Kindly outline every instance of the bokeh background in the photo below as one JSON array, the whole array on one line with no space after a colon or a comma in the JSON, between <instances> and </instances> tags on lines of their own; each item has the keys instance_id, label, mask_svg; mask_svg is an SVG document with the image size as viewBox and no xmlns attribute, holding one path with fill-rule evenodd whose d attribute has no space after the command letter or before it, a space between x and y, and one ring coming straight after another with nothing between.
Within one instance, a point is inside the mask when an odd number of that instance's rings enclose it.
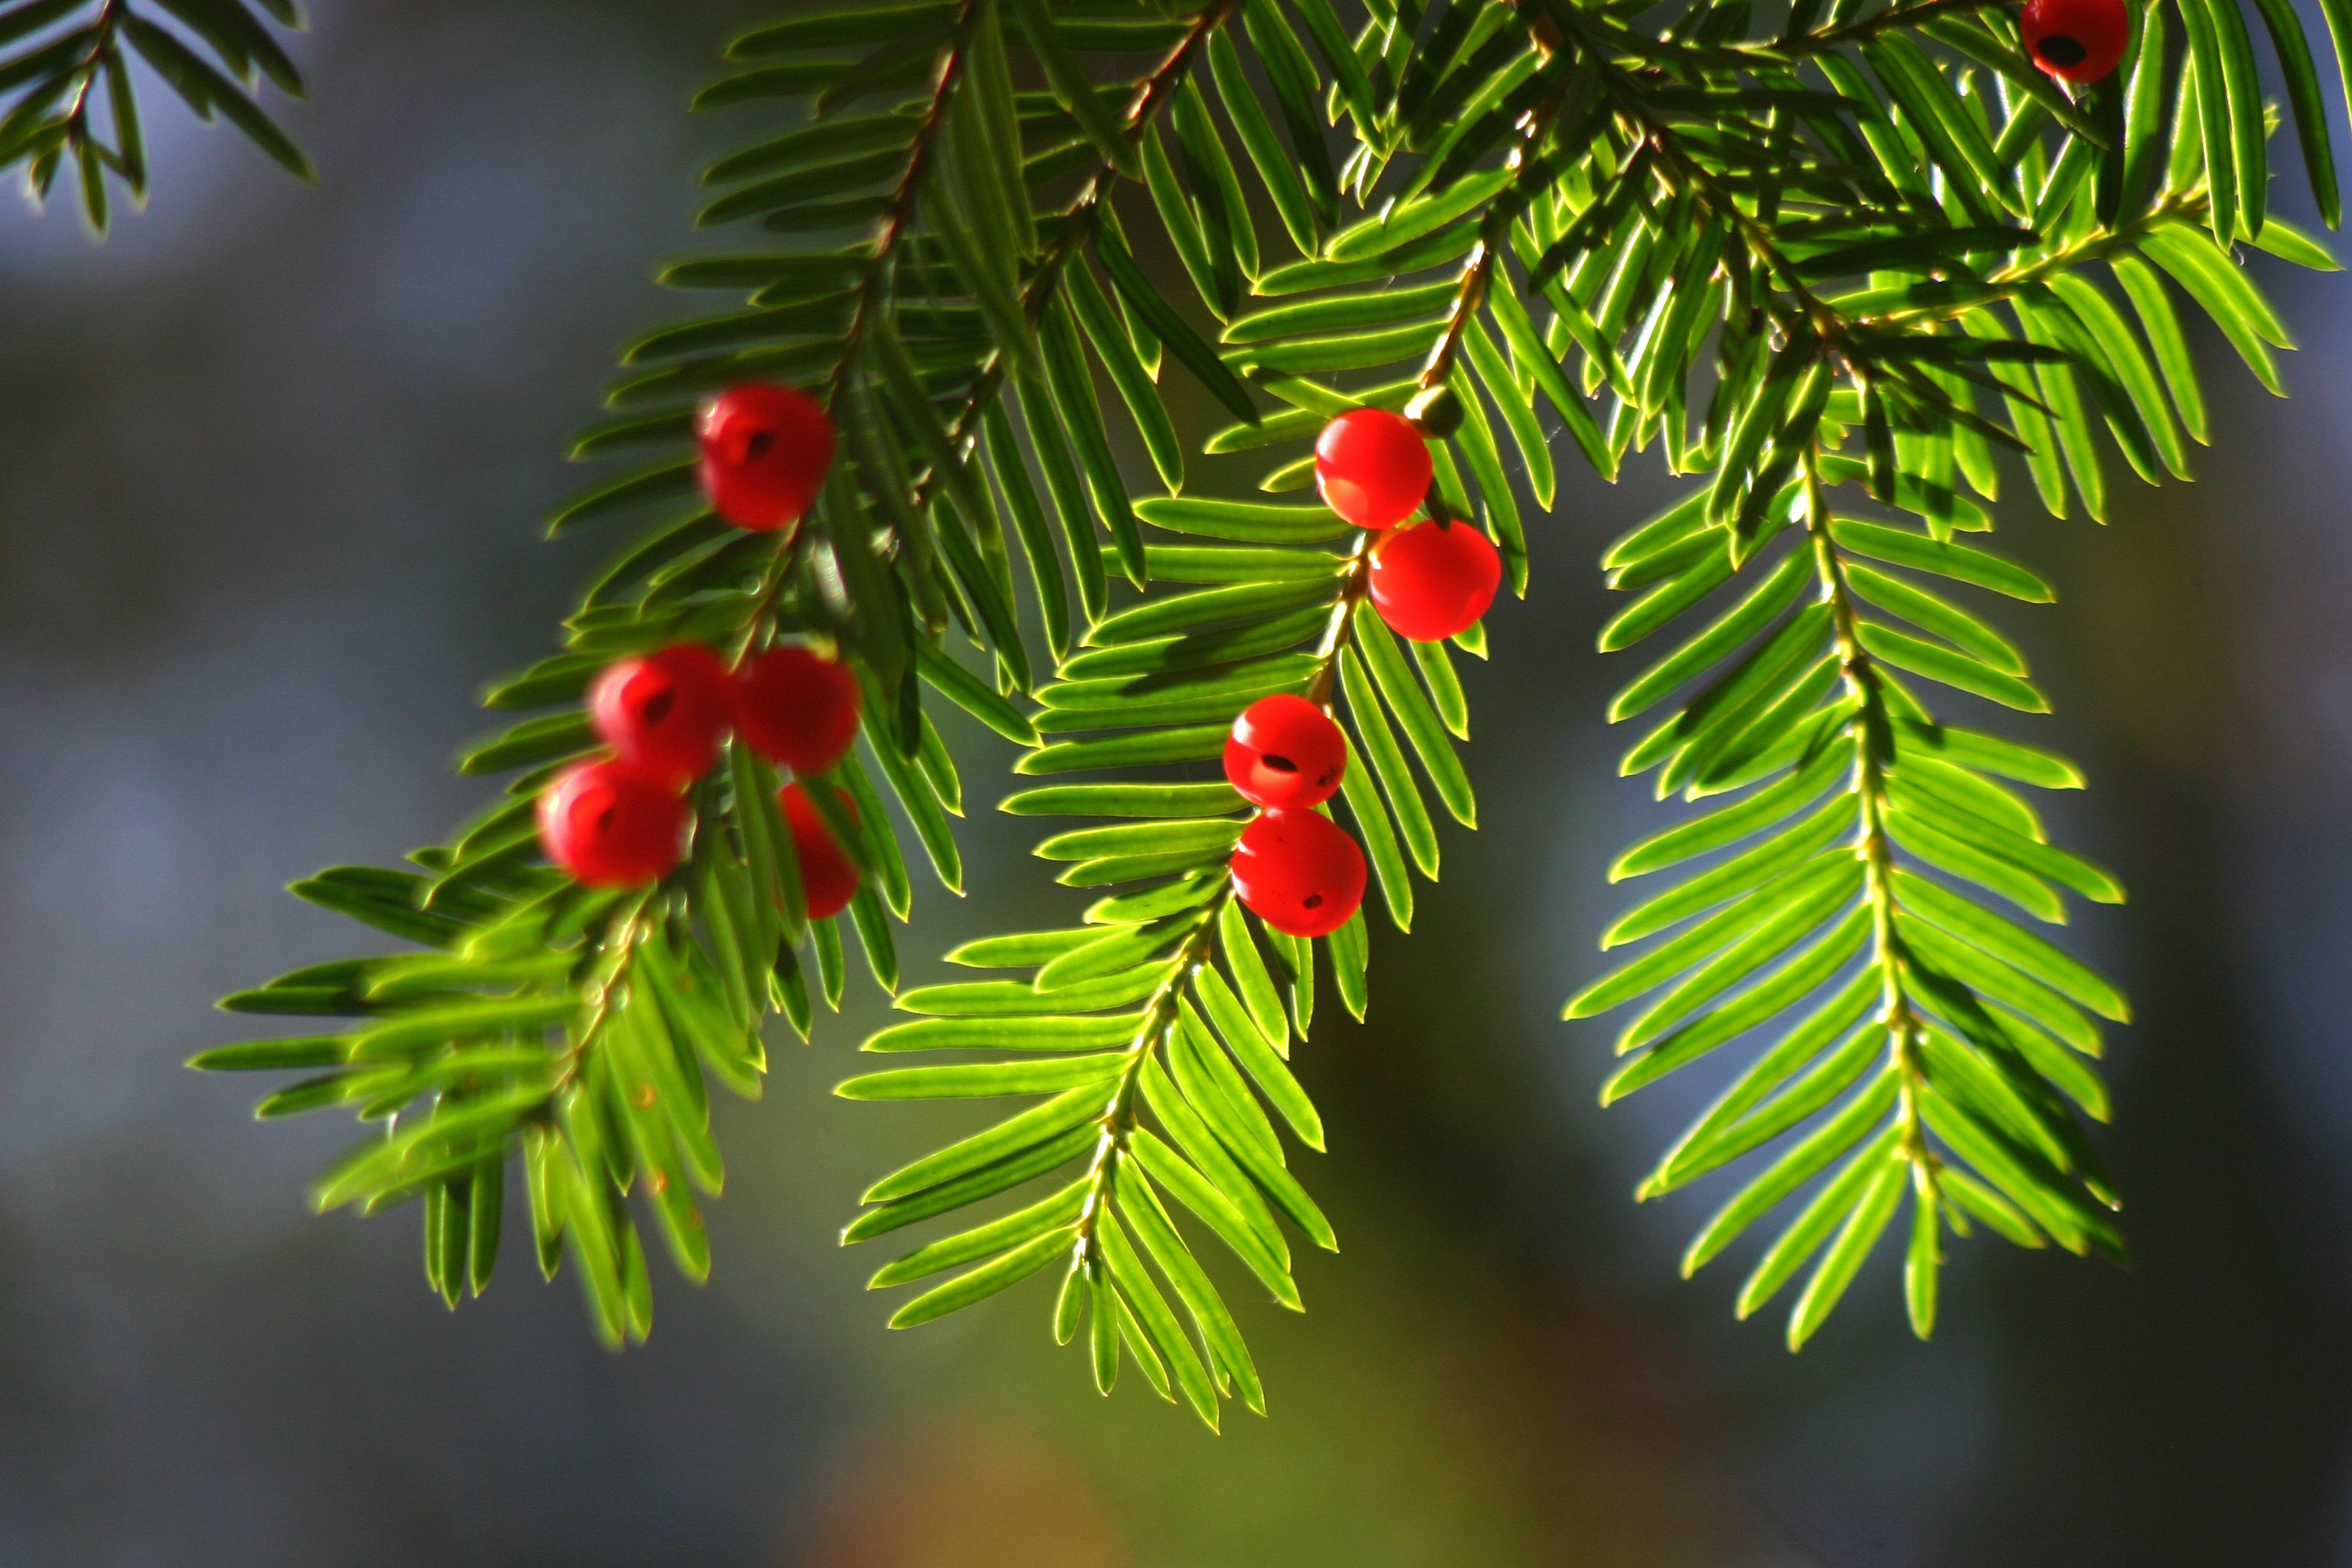
<instances>
[{"instance_id":1,"label":"bokeh background","mask_svg":"<svg viewBox=\"0 0 2352 1568\"><path fill-rule=\"evenodd\" d=\"M253 1082L183 1072L185 1055L241 1033L208 999L367 938L278 890L323 863L393 858L471 811L485 787L448 775L480 679L531 659L603 543L539 545L534 522L579 477L559 457L625 334L705 306L647 287L649 261L686 242L695 168L761 111L699 124L681 108L749 0L342 0L297 47L316 100L286 114L324 179L299 188L239 142L152 99L159 194L101 247L68 215L0 206L0 1564L872 1568L2022 1568L2352 1563L2352 1053L2347 1047L2352 743L2351 291L2255 258L2305 342L2278 405L2207 340L2219 434L2194 486L2122 493L2108 528L2007 507L2005 544L2055 576L2063 603L2011 616L2060 710L2017 731L2083 759L2095 792L2051 808L2064 837L2126 875L2134 902L2083 919L2068 939L2129 984L2144 1020L2114 1037L2116 1124L2099 1139L2131 1205L2132 1270L1980 1244L1959 1247L1937 1341L1911 1342L1884 1258L1801 1359L1781 1349L1779 1316L1733 1322L1734 1260L1684 1284L1673 1263L1710 1193L1635 1207L1628 1191L1699 1092L1670 1084L1600 1112L1608 1025L1560 1025L1558 1002L1596 969L1606 861L1657 809L1614 775L1594 552L1667 493L1652 460L1614 488L1575 482L1535 534L1535 599L1493 615L1494 663L1469 672L1484 832L1454 834L1413 938L1377 937L1370 1025L1326 1005L1300 1068L1334 1132L1310 1177L1347 1250L1301 1258L1309 1314L1247 1313L1275 1413L1212 1438L1130 1377L1108 1402L1045 1332L1046 1283L913 1334L891 1334L861 1282L879 1258L834 1245L856 1190L932 1134L921 1111L829 1099L885 1005L867 987L805 1047L779 1038L766 1101L719 1112L731 1173L707 1289L661 1275L652 1343L621 1357L593 1348L570 1279L541 1285L521 1256L454 1316L422 1288L414 1216L310 1218L303 1184L354 1134L343 1119L252 1126ZM1008 748L963 724L971 898L919 890L912 976L963 936L1064 921L1080 906L1024 854L1031 831L993 813Z\"/></svg>"}]
</instances>

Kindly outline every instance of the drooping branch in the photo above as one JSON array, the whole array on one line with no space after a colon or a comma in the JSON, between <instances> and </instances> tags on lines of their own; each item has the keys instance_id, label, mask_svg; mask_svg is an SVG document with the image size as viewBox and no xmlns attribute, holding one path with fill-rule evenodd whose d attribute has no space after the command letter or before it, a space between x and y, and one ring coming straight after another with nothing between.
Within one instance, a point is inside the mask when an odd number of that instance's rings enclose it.
<instances>
[{"instance_id":1,"label":"drooping branch","mask_svg":"<svg viewBox=\"0 0 2352 1568\"><path fill-rule=\"evenodd\" d=\"M1840 553L1831 537L1829 507L1823 493L1818 447L1810 445L1802 459L1803 525L1821 600L1829 605L1832 644L1842 680L1855 711L1845 726L1853 747L1852 784L1856 826L1853 848L1864 866L1864 897L1871 911L1870 967L1884 982L1879 1021L1885 1030L1890 1065L1898 1076L1898 1122L1901 1152L1913 1167L1925 1202L1932 1196L1937 1163L1927 1145L1916 1102L1922 1079L1918 1050L1919 1021L1906 987L1904 950L1895 930L1895 850L1886 829L1885 768L1894 750L1893 729L1879 669L1861 639L1857 608Z\"/></svg>"},{"instance_id":2,"label":"drooping branch","mask_svg":"<svg viewBox=\"0 0 2352 1568\"><path fill-rule=\"evenodd\" d=\"M1087 1191L1075 1241L1076 1265L1091 1268L1094 1216L1108 1200L1110 1186L1138 1123L1136 1100L1140 1073L1152 1052L1165 1045L1177 1018L1184 990L1197 970L1214 957L1220 914L1237 894L1229 870L1203 909L1199 926L1179 948L1167 978L1149 1000L1108 1104L1098 1120L1102 1133L1087 1173ZM1378 536L1372 531L1360 530L1341 569L1339 590L1316 649L1314 666L1301 690L1307 700L1327 708L1341 653L1348 646L1354 613L1368 590L1370 552Z\"/></svg>"}]
</instances>

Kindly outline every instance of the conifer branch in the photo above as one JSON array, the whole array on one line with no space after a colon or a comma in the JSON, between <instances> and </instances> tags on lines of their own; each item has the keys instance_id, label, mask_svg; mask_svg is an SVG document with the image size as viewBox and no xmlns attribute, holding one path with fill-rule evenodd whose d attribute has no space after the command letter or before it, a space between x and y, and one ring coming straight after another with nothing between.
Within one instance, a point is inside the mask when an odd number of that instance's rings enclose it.
<instances>
[{"instance_id":1,"label":"conifer branch","mask_svg":"<svg viewBox=\"0 0 2352 1568\"><path fill-rule=\"evenodd\" d=\"M144 203L148 176L144 137L129 61L135 55L158 75L201 121L221 115L274 161L305 182L316 178L307 158L256 102L264 78L292 97L302 96L302 79L249 0L216 0L202 6L162 6L195 35L195 46L141 16L129 0L96 0L95 13L79 16L89 0L15 0L0 6L0 94L16 93L0 115L0 170L23 164L27 196L37 205L46 203L61 171L73 170L77 202L92 232L103 236L110 220L110 176L134 203ZM258 0L257 8L283 27L300 26L291 0ZM111 140L100 132L94 111L103 78Z\"/></svg>"},{"instance_id":2,"label":"conifer branch","mask_svg":"<svg viewBox=\"0 0 2352 1568\"><path fill-rule=\"evenodd\" d=\"M1153 1050L1167 1047L1185 987L1215 955L1219 920L1236 894L1229 873L1216 879L1216 889L1201 908L1197 926L1178 949L1168 976L1147 1001L1140 1024L1099 1122L1103 1131L1086 1174L1086 1198L1076 1223L1074 1268L1091 1272L1100 1266L1094 1237L1097 1215L1108 1201L1111 1184L1139 1124L1137 1100L1140 1071ZM1362 600L1367 581L1365 569L1375 535L1364 531L1351 552L1302 694L1310 702L1326 706L1356 607Z\"/></svg>"},{"instance_id":3,"label":"conifer branch","mask_svg":"<svg viewBox=\"0 0 2352 1568\"><path fill-rule=\"evenodd\" d=\"M2179 474L2207 424L2175 299L2195 303L2267 386L2285 330L2231 258L2239 239L2325 268L2325 249L2265 210L2263 117L2251 56L2202 30L2175 86L2158 7L2113 79L2069 97L2026 58L2002 14L1971 0L1911 0L1858 17L1801 5L1780 37L1750 38L1744 8L1705 5L1651 27L1580 0L1459 1L1345 26L1328 0L1221 0L1189 16L1114 0L932 0L803 14L740 37L709 106L814 95L828 112L719 161L703 220L831 238L677 264L666 282L747 293L745 308L641 339L583 456L673 446L566 508L561 530L676 503L587 593L558 654L493 690L493 707L558 706L476 749L468 771L524 770L502 802L408 873L339 868L297 890L435 952L298 971L229 1005L356 1019L344 1033L225 1047L203 1066L325 1068L264 1102L268 1114L341 1102L399 1126L325 1179L322 1204L425 1200L428 1279L448 1299L487 1279L506 1156L520 1152L541 1268L572 1255L606 1339L642 1337L651 1312L633 1201L694 1279L709 1265L686 1187L717 1188L703 1079L756 1093L769 1012L805 1033L845 981L839 923L806 921L770 773L739 748L697 791L689 863L630 900L578 889L534 857L528 804L540 781L593 743L572 701L604 659L686 639L747 652L791 637L837 648L866 695L866 743L835 775L859 805L834 829L866 873L849 922L878 983L916 1016L866 1048L986 1054L866 1074L840 1086L854 1100L1013 1097L1024 1107L875 1183L844 1240L955 1222L874 1275L878 1288L944 1276L892 1316L906 1327L978 1303L1063 1260L1056 1337L1087 1331L1098 1386L1127 1363L1213 1426L1225 1395L1262 1409L1264 1390L1193 1238L1213 1236L1275 1300L1297 1308L1285 1226L1327 1247L1335 1233L1285 1163L1285 1138L1319 1149L1322 1122L1286 1064L1312 1020L1318 968L1356 1016L1369 1005L1364 914L1310 942L1252 918L1226 860L1251 814L1226 785L1160 776L1059 780L1205 762L1253 701L1301 693L1341 723L1350 763L1335 805L1400 930L1440 863L1439 816L1475 826L1466 704L1444 644L1400 645L1367 598L1372 536L1299 501L1322 423L1359 406L1409 410L1430 437L1434 526L1482 530L1526 592L1524 498L1550 506L1559 432L1604 477L1654 440L1699 487L1608 550L1612 585L1638 595L1601 633L1610 651L1677 631L1610 706L1612 722L1664 710L1622 765L1695 808L1619 858L1612 878L1680 869L1601 939L1639 951L1570 1000L1571 1018L1633 1005L1604 1102L1739 1048L1749 1057L1642 1186L1651 1198L1762 1156L1690 1247L1691 1270L1788 1205L1737 1300L1744 1316L1797 1280L1791 1345L1816 1331L1911 1194L1906 1301L1926 1334L1948 1234L2120 1254L2111 1190L2078 1118L2105 1119L2100 1022L2129 1017L2120 992L2006 913L2063 921L2065 893L2116 902L2116 879L2053 843L2015 784L2080 787L2063 758L1932 714L1921 694L2043 711L2017 647L1948 593L2051 598L2029 567L1982 547L2002 450L2021 456L2046 509L2104 511L2103 446L2150 481ZM1097 899L1071 928L982 938L947 956L1016 977L898 989L888 918L911 912L909 876L876 769L945 887L961 891L956 765L925 712L926 686L1024 746L1010 812L1089 818L1037 847ZM845 456L793 544L733 535L698 506L682 440L700 394L751 377L820 386L843 420ZM1206 449L1275 453L1258 500L1194 495L1159 379L1165 354L1233 414ZM2336 182L2300 33L2265 10L2317 199L2333 222ZM1138 268L1109 203L1127 178L1181 266L1163 283ZM1160 489L1139 494L1108 423L1124 416ZM1005 48L1030 49L1051 93L1013 92ZM1052 1177L1050 1195L977 1219L974 1208ZM1875 502L1868 518L1832 510L1841 485ZM1113 561L1140 597L1112 604ZM959 625L992 679L964 668Z\"/></svg>"}]
</instances>

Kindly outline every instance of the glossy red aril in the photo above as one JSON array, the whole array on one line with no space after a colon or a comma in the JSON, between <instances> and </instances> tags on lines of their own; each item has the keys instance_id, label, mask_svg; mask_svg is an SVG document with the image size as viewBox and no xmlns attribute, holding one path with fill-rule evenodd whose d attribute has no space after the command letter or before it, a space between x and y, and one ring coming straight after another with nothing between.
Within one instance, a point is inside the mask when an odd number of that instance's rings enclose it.
<instances>
[{"instance_id":1,"label":"glossy red aril","mask_svg":"<svg viewBox=\"0 0 2352 1568\"><path fill-rule=\"evenodd\" d=\"M1502 568L1496 549L1482 531L1467 521L1424 521L1383 537L1374 547L1369 570L1369 595L1382 620L1399 635L1415 641L1439 641L1462 632L1483 616L1499 584Z\"/></svg>"},{"instance_id":2,"label":"glossy red aril","mask_svg":"<svg viewBox=\"0 0 2352 1568\"><path fill-rule=\"evenodd\" d=\"M601 673L591 690L588 706L594 729L621 759L680 787L709 769L730 713L730 680L723 666L712 650L699 644L678 644L651 655L615 661Z\"/></svg>"},{"instance_id":3,"label":"glossy red aril","mask_svg":"<svg viewBox=\"0 0 2352 1568\"><path fill-rule=\"evenodd\" d=\"M561 774L542 790L537 804L541 843L549 858L584 885L603 887L631 887L656 881L677 862L686 808L667 779L626 762L608 761L581 764Z\"/></svg>"},{"instance_id":4,"label":"glossy red aril","mask_svg":"<svg viewBox=\"0 0 2352 1568\"><path fill-rule=\"evenodd\" d=\"M727 521L748 530L768 531L792 528L812 503L829 469L835 447L831 417L814 401L790 387L766 383L743 383L704 402L696 423L700 447L699 480L715 511Z\"/></svg>"},{"instance_id":5,"label":"glossy red aril","mask_svg":"<svg viewBox=\"0 0 2352 1568\"><path fill-rule=\"evenodd\" d=\"M1412 514L1426 496L1433 475L1433 459L1420 429L1397 414L1378 408L1358 408L1339 415L1326 425L1316 444L1316 475L1325 503L1348 522L1372 529L1390 528Z\"/></svg>"},{"instance_id":6,"label":"glossy red aril","mask_svg":"<svg viewBox=\"0 0 2352 1568\"><path fill-rule=\"evenodd\" d=\"M2125 0L2027 0L2020 16L2020 30L2029 54L2039 68L2053 77L2075 83L2096 82L2110 74L2122 59L2129 40L2129 20Z\"/></svg>"},{"instance_id":7,"label":"glossy red aril","mask_svg":"<svg viewBox=\"0 0 2352 1568\"><path fill-rule=\"evenodd\" d=\"M734 719L741 737L762 754L803 775L824 773L837 763L856 738L861 697L855 676L845 666L798 647L777 647L746 662L734 678Z\"/></svg>"},{"instance_id":8,"label":"glossy red aril","mask_svg":"<svg viewBox=\"0 0 2352 1568\"><path fill-rule=\"evenodd\" d=\"M860 879L856 868L831 833L803 785L796 782L782 789L778 799L793 840L808 917L814 919L830 918L849 904ZM857 815L853 800L836 788L834 795L854 820Z\"/></svg>"},{"instance_id":9,"label":"glossy red aril","mask_svg":"<svg viewBox=\"0 0 2352 1568\"><path fill-rule=\"evenodd\" d=\"M1347 759L1347 745L1339 728L1324 710L1300 695L1283 693L1258 700L1236 719L1223 754L1225 776L1244 799L1264 807L1308 808L1329 798L1340 784Z\"/></svg>"},{"instance_id":10,"label":"glossy red aril","mask_svg":"<svg viewBox=\"0 0 2352 1568\"><path fill-rule=\"evenodd\" d=\"M1366 883L1366 861L1353 839L1328 818L1312 810L1269 809L1260 813L1244 831L1230 862L1235 890L1243 904L1276 930L1298 938L1326 935L1346 921L1360 904Z\"/></svg>"}]
</instances>

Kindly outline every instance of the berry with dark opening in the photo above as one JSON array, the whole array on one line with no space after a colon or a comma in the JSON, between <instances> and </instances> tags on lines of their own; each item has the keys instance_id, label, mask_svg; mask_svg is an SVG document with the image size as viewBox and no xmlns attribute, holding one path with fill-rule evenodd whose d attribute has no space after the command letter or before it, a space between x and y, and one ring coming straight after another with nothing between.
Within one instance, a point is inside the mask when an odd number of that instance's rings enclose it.
<instances>
[{"instance_id":1,"label":"berry with dark opening","mask_svg":"<svg viewBox=\"0 0 2352 1568\"><path fill-rule=\"evenodd\" d=\"M1383 621L1399 635L1415 641L1439 641L1462 632L1481 618L1501 582L1501 563L1496 548L1481 531L1465 521L1443 524L1427 521L1382 537L1373 549L1369 573L1369 595Z\"/></svg>"},{"instance_id":2,"label":"berry with dark opening","mask_svg":"<svg viewBox=\"0 0 2352 1568\"><path fill-rule=\"evenodd\" d=\"M1264 807L1308 808L1328 799L1339 786L1347 759L1347 745L1339 726L1318 705L1297 694L1282 693L1258 700L1236 719L1223 754L1225 776L1244 799Z\"/></svg>"},{"instance_id":3,"label":"berry with dark opening","mask_svg":"<svg viewBox=\"0 0 2352 1568\"><path fill-rule=\"evenodd\" d=\"M745 383L730 388L703 403L696 424L700 445L699 481L715 511L728 522L759 532L793 527L814 500L829 468L835 450L835 432L829 416L814 401L790 387L766 383Z\"/></svg>"},{"instance_id":4,"label":"berry with dark opening","mask_svg":"<svg viewBox=\"0 0 2352 1568\"><path fill-rule=\"evenodd\" d=\"M1371 529L1390 528L1412 514L1426 495L1433 475L1433 460L1422 432L1400 415L1378 408L1358 408L1339 415L1324 426L1316 447L1316 478L1325 503L1348 522Z\"/></svg>"},{"instance_id":5,"label":"berry with dark opening","mask_svg":"<svg viewBox=\"0 0 2352 1568\"><path fill-rule=\"evenodd\" d=\"M795 782L780 791L779 803L793 840L808 916L814 920L832 917L849 904L860 880L857 868L834 837L803 785ZM834 795L855 821L857 814L855 804L846 794L835 787Z\"/></svg>"},{"instance_id":6,"label":"berry with dark opening","mask_svg":"<svg viewBox=\"0 0 2352 1568\"><path fill-rule=\"evenodd\" d=\"M1235 890L1243 904L1276 930L1298 938L1327 935L1346 921L1360 904L1366 883L1366 863L1355 841L1328 817L1310 810L1267 809L1252 821L1244 831L1229 863Z\"/></svg>"},{"instance_id":7,"label":"berry with dark opening","mask_svg":"<svg viewBox=\"0 0 2352 1568\"><path fill-rule=\"evenodd\" d=\"M621 659L605 668L592 688L588 706L594 730L620 758L680 788L701 775L715 761L719 741L730 720L730 696L729 676L716 655L702 644L678 644L648 656Z\"/></svg>"},{"instance_id":8,"label":"berry with dark opening","mask_svg":"<svg viewBox=\"0 0 2352 1568\"><path fill-rule=\"evenodd\" d=\"M583 884L599 887L634 887L656 881L677 863L685 820L685 806L666 778L622 761L583 763L562 773L541 792L537 805L541 839L548 857Z\"/></svg>"},{"instance_id":9,"label":"berry with dark opening","mask_svg":"<svg viewBox=\"0 0 2352 1568\"><path fill-rule=\"evenodd\" d=\"M2091 84L2109 75L2121 61L2129 40L2129 19L2124 0L2027 0L2020 15L2020 30L2028 52L2037 66L2050 75L2072 82Z\"/></svg>"},{"instance_id":10,"label":"berry with dark opening","mask_svg":"<svg viewBox=\"0 0 2352 1568\"><path fill-rule=\"evenodd\" d=\"M855 677L845 666L799 647L776 647L749 661L737 672L733 686L734 719L741 737L761 753L803 776L824 773L837 763L856 738L860 709L860 692Z\"/></svg>"}]
</instances>

